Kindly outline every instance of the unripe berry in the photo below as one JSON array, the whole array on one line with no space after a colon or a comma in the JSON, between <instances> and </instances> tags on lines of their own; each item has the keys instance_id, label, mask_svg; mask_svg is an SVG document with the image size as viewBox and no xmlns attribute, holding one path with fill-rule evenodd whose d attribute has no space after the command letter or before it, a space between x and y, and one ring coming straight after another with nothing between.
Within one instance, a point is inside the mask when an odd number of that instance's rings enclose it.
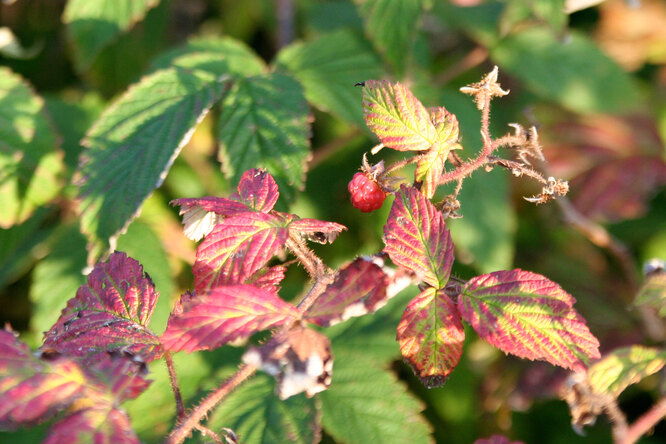
<instances>
[{"instance_id":1,"label":"unripe berry","mask_svg":"<svg viewBox=\"0 0 666 444\"><path fill-rule=\"evenodd\" d=\"M363 212L370 212L380 208L385 200L386 194L372 178L361 172L357 172L347 186L351 196L351 201L353 206L359 209Z\"/></svg>"}]
</instances>

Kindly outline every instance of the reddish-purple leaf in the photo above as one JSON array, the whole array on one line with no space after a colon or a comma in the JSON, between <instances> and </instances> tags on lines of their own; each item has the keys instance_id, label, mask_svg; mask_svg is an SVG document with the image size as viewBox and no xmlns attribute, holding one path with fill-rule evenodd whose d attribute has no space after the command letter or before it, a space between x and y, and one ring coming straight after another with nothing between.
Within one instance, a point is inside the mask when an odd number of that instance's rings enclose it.
<instances>
[{"instance_id":1,"label":"reddish-purple leaf","mask_svg":"<svg viewBox=\"0 0 666 444\"><path fill-rule=\"evenodd\" d=\"M182 302L183 310L182 314L171 317L166 330L162 337L162 344L168 350L189 352L206 349L213 349L231 341L247 338L254 333L293 321L299 317L299 312L295 307L279 298L275 293L248 285L232 285L218 287L205 294L199 294Z\"/></svg>"},{"instance_id":2,"label":"reddish-purple leaf","mask_svg":"<svg viewBox=\"0 0 666 444\"><path fill-rule=\"evenodd\" d=\"M388 284L387 276L379 266L368 260L362 258L358 258L340 270L334 280L316 300L304 315L307 321L325 327L333 325L351 318L374 312L386 304L387 300L386 288Z\"/></svg>"},{"instance_id":3,"label":"reddish-purple leaf","mask_svg":"<svg viewBox=\"0 0 666 444\"><path fill-rule=\"evenodd\" d=\"M637 156L633 157L616 159L601 164L589 170L572 180L571 188L578 191L573 198L573 203L579 211L590 218L614 221L639 217L646 212L646 203L659 188L666 184L666 164L661 157L653 156Z\"/></svg>"},{"instance_id":4,"label":"reddish-purple leaf","mask_svg":"<svg viewBox=\"0 0 666 444\"><path fill-rule=\"evenodd\" d=\"M403 185L397 194L384 229L385 251L394 263L413 272L422 280L431 286L439 289L444 288L449 278L453 262L453 245L450 234L441 213L417 190Z\"/></svg>"},{"instance_id":5,"label":"reddish-purple leaf","mask_svg":"<svg viewBox=\"0 0 666 444\"><path fill-rule=\"evenodd\" d=\"M585 369L587 359L600 357L598 349L599 343L586 326L585 321L573 307L575 299L557 284L538 274L516 269L511 271L500 271L475 277L465 285L459 297L458 308L464 319L469 322L481 337L503 351L524 358L546 360L552 364L577 371Z\"/></svg>"},{"instance_id":6,"label":"reddish-purple leaf","mask_svg":"<svg viewBox=\"0 0 666 444\"><path fill-rule=\"evenodd\" d=\"M59 410L68 405L83 394L86 378L77 364L65 359L60 359L50 362L44 362L35 357L26 345L18 341L14 333L7 330L0 330L0 426L6 428L12 428L20 424L31 423L47 419Z\"/></svg>"},{"instance_id":7,"label":"reddish-purple leaf","mask_svg":"<svg viewBox=\"0 0 666 444\"><path fill-rule=\"evenodd\" d=\"M243 203L255 211L266 213L270 212L273 208L279 196L278 187L274 179L269 173L264 170L256 169L249 169L243 173L238 184L237 191L231 198Z\"/></svg>"},{"instance_id":8,"label":"reddish-purple leaf","mask_svg":"<svg viewBox=\"0 0 666 444\"><path fill-rule=\"evenodd\" d=\"M284 279L287 268L284 266L279 265L268 268L260 269L257 273L246 281L246 283L262 289L276 293L280 290L280 282Z\"/></svg>"},{"instance_id":9,"label":"reddish-purple leaf","mask_svg":"<svg viewBox=\"0 0 666 444\"><path fill-rule=\"evenodd\" d=\"M116 352L98 355L97 360L94 364L86 368L85 372L89 380L89 389L97 392L107 399L117 404L123 401L135 398L148 388L151 382L143 377L147 372L147 368L145 364L134 357Z\"/></svg>"},{"instance_id":10,"label":"reddish-purple leaf","mask_svg":"<svg viewBox=\"0 0 666 444\"><path fill-rule=\"evenodd\" d=\"M405 310L397 330L397 337L403 358L411 366L415 373L427 387L442 386L450 374L457 365L462 354L464 340L465 336L460 315L454 303L443 291L429 287L411 301Z\"/></svg>"},{"instance_id":11,"label":"reddish-purple leaf","mask_svg":"<svg viewBox=\"0 0 666 444\"><path fill-rule=\"evenodd\" d=\"M337 223L306 218L304 219L297 219L292 221L289 226L290 231L295 231L309 240L319 243L332 243L335 239L346 227Z\"/></svg>"},{"instance_id":12,"label":"reddish-purple leaf","mask_svg":"<svg viewBox=\"0 0 666 444\"><path fill-rule=\"evenodd\" d=\"M363 89L363 106L365 122L372 132L376 134L384 146L401 151L421 151L429 149L437 140L438 136L437 131L431 120L429 112L415 96L403 84L371 80L365 82Z\"/></svg>"},{"instance_id":13,"label":"reddish-purple leaf","mask_svg":"<svg viewBox=\"0 0 666 444\"><path fill-rule=\"evenodd\" d=\"M247 213L226 219L221 224L217 225L199 246L195 263L193 269L195 291L202 293L211 288L222 285L243 283L262 267L276 254L283 248L288 236L287 221L277 215L261 213Z\"/></svg>"},{"instance_id":14,"label":"reddish-purple leaf","mask_svg":"<svg viewBox=\"0 0 666 444\"><path fill-rule=\"evenodd\" d=\"M42 350L46 352L56 352L66 355L86 357L90 362L94 362L96 353L119 350L136 355L141 355L144 360L149 361L159 357L161 353L158 339L147 327L153 312L158 295L150 278L139 263L122 252L115 252L110 257L108 262L98 264L88 277L87 284L80 287L75 298L70 299L57 322L46 334Z\"/></svg>"},{"instance_id":15,"label":"reddish-purple leaf","mask_svg":"<svg viewBox=\"0 0 666 444\"><path fill-rule=\"evenodd\" d=\"M90 407L75 411L57 422L50 430L49 434L43 444L86 444L90 443L99 444L139 444L140 441L131 427L128 415L124 411L117 408L111 403L103 402L94 404Z\"/></svg>"},{"instance_id":16,"label":"reddish-purple leaf","mask_svg":"<svg viewBox=\"0 0 666 444\"><path fill-rule=\"evenodd\" d=\"M214 227L225 218L248 212L251 209L244 204L231 199L214 197L203 197L201 198L188 198L172 200L170 203L175 206L180 206L179 215L183 217L184 233L191 240L198 241L210 233Z\"/></svg>"}]
</instances>

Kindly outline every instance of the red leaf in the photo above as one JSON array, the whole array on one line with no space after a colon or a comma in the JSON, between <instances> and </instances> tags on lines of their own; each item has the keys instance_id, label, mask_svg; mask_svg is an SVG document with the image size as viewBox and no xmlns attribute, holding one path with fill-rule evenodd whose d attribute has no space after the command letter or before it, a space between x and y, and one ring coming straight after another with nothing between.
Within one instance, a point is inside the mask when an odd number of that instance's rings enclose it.
<instances>
[{"instance_id":1,"label":"red leaf","mask_svg":"<svg viewBox=\"0 0 666 444\"><path fill-rule=\"evenodd\" d=\"M292 221L289 226L290 231L295 231L312 241L324 244L333 242L339 233L346 229L346 227L337 223L306 218L304 219L297 219Z\"/></svg>"},{"instance_id":2,"label":"red leaf","mask_svg":"<svg viewBox=\"0 0 666 444\"><path fill-rule=\"evenodd\" d=\"M287 222L275 215L260 213L245 213L245 214L226 219L221 224L217 225L199 246L197 253L197 258L193 267L195 291L202 293L211 288L221 285L243 283L267 263L266 262L282 249L288 237Z\"/></svg>"},{"instance_id":3,"label":"red leaf","mask_svg":"<svg viewBox=\"0 0 666 444\"><path fill-rule=\"evenodd\" d=\"M170 318L167 328L162 338L162 343L165 348L172 351L192 351L216 348L230 341L247 338L254 333L281 325L298 318L299 312L295 307L281 299L274 293L248 285L219 286L206 294L196 296L183 302L183 313Z\"/></svg>"},{"instance_id":4,"label":"red leaf","mask_svg":"<svg viewBox=\"0 0 666 444\"><path fill-rule=\"evenodd\" d=\"M89 380L89 389L95 391L110 402L117 404L123 401L135 398L148 388L151 381L144 379L145 374L147 374L147 368L145 364L136 358L119 353L99 354L96 362L85 370Z\"/></svg>"},{"instance_id":5,"label":"red leaf","mask_svg":"<svg viewBox=\"0 0 666 444\"><path fill-rule=\"evenodd\" d=\"M437 140L438 135L427 110L408 88L399 83L393 84L387 81L377 81L371 80L365 82L363 89L363 102L364 118L367 125L385 146L401 151L420 151L429 149Z\"/></svg>"},{"instance_id":6,"label":"red leaf","mask_svg":"<svg viewBox=\"0 0 666 444\"><path fill-rule=\"evenodd\" d=\"M362 258L358 258L340 270L334 280L316 300L304 315L307 321L325 327L333 325L351 318L374 312L386 304L387 300L386 290L388 283L387 277L380 267L368 260Z\"/></svg>"},{"instance_id":7,"label":"red leaf","mask_svg":"<svg viewBox=\"0 0 666 444\"><path fill-rule=\"evenodd\" d=\"M278 187L273 177L264 170L256 169L249 169L242 174L236 192L230 197L245 204L253 210L265 213L271 212L279 196Z\"/></svg>"},{"instance_id":8,"label":"red leaf","mask_svg":"<svg viewBox=\"0 0 666 444\"><path fill-rule=\"evenodd\" d=\"M384 249L394 263L413 272L422 280L431 286L439 289L444 288L449 278L453 262L453 244L442 214L417 190L403 185L397 194L384 229L384 241L386 245Z\"/></svg>"},{"instance_id":9,"label":"red leaf","mask_svg":"<svg viewBox=\"0 0 666 444\"><path fill-rule=\"evenodd\" d=\"M577 190L572 201L579 211L588 217L608 221L618 221L623 219L638 218L646 212L646 203L657 191L659 187L666 184L666 163L659 157L636 156L608 161L589 170L574 179L571 183L572 190Z\"/></svg>"},{"instance_id":10,"label":"red leaf","mask_svg":"<svg viewBox=\"0 0 666 444\"><path fill-rule=\"evenodd\" d=\"M251 211L245 204L230 199L214 197L204 197L202 198L192 198L172 200L170 204L180 206L179 215L183 216L184 234L191 240L198 241L210 233L215 226L222 221L224 217L229 217Z\"/></svg>"},{"instance_id":11,"label":"red leaf","mask_svg":"<svg viewBox=\"0 0 666 444\"><path fill-rule=\"evenodd\" d=\"M84 357L90 362L94 362L98 353L122 349L126 353L141 355L147 361L158 358L161 353L158 339L147 327L153 312L158 295L151 280L137 261L120 252L115 252L110 257L108 263L99 263L89 275L87 284L80 287L75 298L70 299L57 322L46 334L42 350L48 352L56 352L66 355Z\"/></svg>"},{"instance_id":12,"label":"red leaf","mask_svg":"<svg viewBox=\"0 0 666 444\"><path fill-rule=\"evenodd\" d=\"M575 299L555 283L536 273L516 269L511 271L500 271L475 277L465 285L459 297L458 308L464 319L469 322L481 337L503 351L524 358L546 360L552 364L577 371L585 369L587 359L600 357L598 349L599 343L586 326L585 321L573 307Z\"/></svg>"},{"instance_id":13,"label":"red leaf","mask_svg":"<svg viewBox=\"0 0 666 444\"><path fill-rule=\"evenodd\" d=\"M139 440L131 427L128 414L109 403L101 403L88 408L81 409L67 416L55 424L43 444L59 444L63 443L74 444L86 444L90 443L101 444L139 444Z\"/></svg>"},{"instance_id":14,"label":"red leaf","mask_svg":"<svg viewBox=\"0 0 666 444\"><path fill-rule=\"evenodd\" d=\"M443 291L430 287L414 298L408 305L397 328L397 337L403 357L423 383L429 388L443 385L449 375L457 365L462 354L464 337L465 337L460 315L454 303Z\"/></svg>"},{"instance_id":15,"label":"red leaf","mask_svg":"<svg viewBox=\"0 0 666 444\"><path fill-rule=\"evenodd\" d=\"M279 265L268 268L259 270L255 275L248 279L246 283L254 286L274 293L278 293L280 286L280 282L284 279L287 268L284 266Z\"/></svg>"},{"instance_id":16,"label":"red leaf","mask_svg":"<svg viewBox=\"0 0 666 444\"><path fill-rule=\"evenodd\" d=\"M18 340L12 331L0 330L0 426L7 428L12 428L20 424L26 424L44 420L53 415L59 410L70 404L84 393L85 377L77 364L69 360L61 359L51 362L45 362L34 357L29 348Z\"/></svg>"}]
</instances>

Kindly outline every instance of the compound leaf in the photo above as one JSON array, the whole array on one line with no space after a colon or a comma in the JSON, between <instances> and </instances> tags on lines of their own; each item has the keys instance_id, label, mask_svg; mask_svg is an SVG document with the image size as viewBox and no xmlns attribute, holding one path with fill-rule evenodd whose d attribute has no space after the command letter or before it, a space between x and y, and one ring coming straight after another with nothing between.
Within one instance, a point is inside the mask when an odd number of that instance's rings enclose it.
<instances>
[{"instance_id":1,"label":"compound leaf","mask_svg":"<svg viewBox=\"0 0 666 444\"><path fill-rule=\"evenodd\" d=\"M372 359L362 354L361 350L346 356L335 351L336 357L333 380L330 389L319 394L321 401L322 421L325 431L337 441L351 444L393 442L430 443L429 428L426 421L420 415L423 406L398 382L393 374L376 368Z\"/></svg>"},{"instance_id":2,"label":"compound leaf","mask_svg":"<svg viewBox=\"0 0 666 444\"><path fill-rule=\"evenodd\" d=\"M258 374L254 378L237 389L216 409L207 423L207 427L217 430L223 427L232 428L243 443L250 444L280 444L288 442L298 444L308 444L319 441L321 425L314 399L308 399L303 394L290 397L285 400L280 400L275 391L272 378L263 374Z\"/></svg>"},{"instance_id":3,"label":"compound leaf","mask_svg":"<svg viewBox=\"0 0 666 444\"><path fill-rule=\"evenodd\" d=\"M288 236L287 224L283 218L272 214L248 212L226 219L215 227L199 246L193 270L195 291L202 292L219 285L243 283L262 267L276 254L283 248Z\"/></svg>"},{"instance_id":4,"label":"compound leaf","mask_svg":"<svg viewBox=\"0 0 666 444\"><path fill-rule=\"evenodd\" d=\"M590 366L588 373L588 381L595 392L601 394L611 394L616 397L626 388L630 385L638 382L647 376L655 373L662 369L666 363L666 353L662 350L635 345L615 350L604 357L599 361Z\"/></svg>"},{"instance_id":5,"label":"compound leaf","mask_svg":"<svg viewBox=\"0 0 666 444\"><path fill-rule=\"evenodd\" d=\"M290 201L296 196L294 190L303 188L307 160L310 156L309 143L310 127L308 106L299 83L287 75L273 73L250 77L237 81L224 99L218 134L220 149L218 156L227 177L231 182L239 182L243 173L249 169L257 167L265 168L276 180L283 195Z\"/></svg>"},{"instance_id":6,"label":"compound leaf","mask_svg":"<svg viewBox=\"0 0 666 444\"><path fill-rule=\"evenodd\" d=\"M390 63L396 71L403 72L405 65L405 61L409 59L409 55L418 20L421 12L421 0L355 0L361 16L363 15L365 32L378 50Z\"/></svg>"},{"instance_id":7,"label":"compound leaf","mask_svg":"<svg viewBox=\"0 0 666 444\"><path fill-rule=\"evenodd\" d=\"M44 101L34 94L28 85L21 77L4 67L0 67L0 227L5 229L26 221L38 207L45 205L57 195L62 185L60 176L63 171L63 154L58 149L58 141L53 129L44 112Z\"/></svg>"},{"instance_id":8,"label":"compound leaf","mask_svg":"<svg viewBox=\"0 0 666 444\"><path fill-rule=\"evenodd\" d=\"M398 193L390 211L387 223L384 228L384 238L385 246L384 250L395 264L414 272L419 278L431 286L439 289L444 288L449 278L454 259L453 254L453 245L449 231L441 214L420 192L413 188L403 185Z\"/></svg>"},{"instance_id":9,"label":"compound leaf","mask_svg":"<svg viewBox=\"0 0 666 444\"><path fill-rule=\"evenodd\" d=\"M408 304L397 330L397 339L400 345L402 356L425 385L430 388L443 385L449 375L457 365L462 355L463 343L465 336L460 314L452 300L442 291L431 287L426 289Z\"/></svg>"},{"instance_id":10,"label":"compound leaf","mask_svg":"<svg viewBox=\"0 0 666 444\"><path fill-rule=\"evenodd\" d=\"M349 30L341 30L323 35L311 41L294 43L281 50L277 56L277 67L287 71L300 81L303 86L307 100L319 109L336 115L344 120L363 126L363 117L357 105L361 99L361 92L354 85L365 80L382 77L384 73L379 60L368 43L359 35Z\"/></svg>"},{"instance_id":11,"label":"compound leaf","mask_svg":"<svg viewBox=\"0 0 666 444\"><path fill-rule=\"evenodd\" d=\"M387 276L379 266L372 262L363 258L359 258L340 269L334 280L315 301L305 314L306 320L320 326L327 327L354 317L362 316L374 312L385 305L387 301L386 288L388 284Z\"/></svg>"},{"instance_id":12,"label":"compound leaf","mask_svg":"<svg viewBox=\"0 0 666 444\"><path fill-rule=\"evenodd\" d=\"M176 156L191 136L193 129L223 92L224 86L217 77L203 71L189 72L182 69L173 68L152 74L131 88L106 110L90 130L83 142L88 148L83 151L77 177L79 188L78 210L81 217L82 232L87 236L90 249L89 262L93 262L108 249L109 241L112 246L119 234L124 231L139 211L142 204L154 189L160 186Z\"/></svg>"},{"instance_id":13,"label":"compound leaf","mask_svg":"<svg viewBox=\"0 0 666 444\"><path fill-rule=\"evenodd\" d=\"M0 400L0 426L7 428L12 428L20 424L28 424L46 419L81 396L83 393L86 380L84 375L77 364L69 360L61 359L49 363L40 360L34 356L26 345L18 341L14 332L7 330L0 330Z\"/></svg>"},{"instance_id":14,"label":"compound leaf","mask_svg":"<svg viewBox=\"0 0 666 444\"><path fill-rule=\"evenodd\" d=\"M125 353L141 354L143 360L151 360L160 356L161 350L158 339L147 327L153 312L158 296L150 277L143 273L143 268L137 261L120 252L114 252L107 262L98 264L88 277L87 284L80 287L75 298L70 299L57 322L46 334L42 349L46 352L55 351L65 355L86 357L89 362L96 362L99 353L121 350Z\"/></svg>"},{"instance_id":15,"label":"compound leaf","mask_svg":"<svg viewBox=\"0 0 666 444\"><path fill-rule=\"evenodd\" d=\"M545 360L553 364L576 371L585 369L587 359L599 357L599 342L590 332L583 318L573 307L575 299L557 284L538 274L516 269L509 271L499 271L472 278L463 288L458 301L458 308L463 318L470 323L480 336L503 351L523 358Z\"/></svg>"},{"instance_id":16,"label":"compound leaf","mask_svg":"<svg viewBox=\"0 0 666 444\"><path fill-rule=\"evenodd\" d=\"M363 107L365 123L386 147L401 151L421 151L429 149L437 140L438 134L427 110L408 88L401 84L384 81L368 80L363 87Z\"/></svg>"},{"instance_id":17,"label":"compound leaf","mask_svg":"<svg viewBox=\"0 0 666 444\"><path fill-rule=\"evenodd\" d=\"M84 71L88 69L104 47L110 44L122 33L127 31L137 22L142 20L150 9L158 5L161 0L69 0L63 14L63 21L66 25L69 36L76 50L76 66L79 71Z\"/></svg>"},{"instance_id":18,"label":"compound leaf","mask_svg":"<svg viewBox=\"0 0 666 444\"><path fill-rule=\"evenodd\" d=\"M281 299L273 292L248 285L230 285L217 287L204 294L185 297L182 302L182 312L177 311L170 319L167 328L162 338L162 344L167 350L192 352L198 350L213 349L234 340L247 338L257 332L278 326L297 318L299 313L295 307Z\"/></svg>"}]
</instances>

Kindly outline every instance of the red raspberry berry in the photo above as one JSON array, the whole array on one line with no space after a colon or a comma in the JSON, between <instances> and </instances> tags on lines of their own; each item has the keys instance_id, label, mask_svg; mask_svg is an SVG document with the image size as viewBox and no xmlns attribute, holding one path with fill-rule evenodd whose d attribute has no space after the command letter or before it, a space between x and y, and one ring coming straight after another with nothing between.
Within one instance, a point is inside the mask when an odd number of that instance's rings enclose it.
<instances>
[{"instance_id":1,"label":"red raspberry berry","mask_svg":"<svg viewBox=\"0 0 666 444\"><path fill-rule=\"evenodd\" d=\"M357 172L347 186L351 196L351 201L353 206L359 209L363 212L370 212L380 208L385 200L386 194L375 181L362 172Z\"/></svg>"}]
</instances>

